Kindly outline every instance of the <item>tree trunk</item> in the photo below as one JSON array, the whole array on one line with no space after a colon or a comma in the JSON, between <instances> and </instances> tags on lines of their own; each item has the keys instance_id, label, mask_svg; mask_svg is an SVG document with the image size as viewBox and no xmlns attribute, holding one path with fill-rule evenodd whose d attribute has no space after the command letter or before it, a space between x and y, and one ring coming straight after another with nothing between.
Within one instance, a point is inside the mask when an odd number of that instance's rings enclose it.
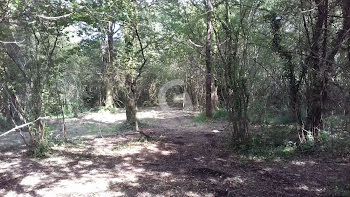
<instances>
[{"instance_id":1,"label":"tree trunk","mask_svg":"<svg viewBox=\"0 0 350 197\"><path fill-rule=\"evenodd\" d=\"M347 98L344 103L346 107L345 111L346 127L348 133L350 133L350 87L347 87L348 91L347 90L348 94ZM348 49L347 53L348 59L348 67L347 69L348 71L347 75L350 79L350 35L349 33L347 37L348 41L347 39L348 46L347 51Z\"/></svg>"},{"instance_id":2,"label":"tree trunk","mask_svg":"<svg viewBox=\"0 0 350 197\"><path fill-rule=\"evenodd\" d=\"M218 90L218 87L213 84L211 96L212 100L212 107L214 110L218 110L219 106Z\"/></svg>"},{"instance_id":3,"label":"tree trunk","mask_svg":"<svg viewBox=\"0 0 350 197\"><path fill-rule=\"evenodd\" d=\"M211 49L212 31L213 27L212 26L211 16L212 14L213 8L211 0L207 0L206 2L207 12L207 28L206 47L206 116L208 119L212 118L212 99L211 95L212 91L211 90L212 80L211 61Z\"/></svg>"},{"instance_id":4,"label":"tree trunk","mask_svg":"<svg viewBox=\"0 0 350 197\"><path fill-rule=\"evenodd\" d=\"M135 91L136 89L135 84L131 76L127 74L126 78L126 82L125 82L127 94L126 99L126 114L127 122L130 124L137 126L137 120L136 116L137 110L136 104Z\"/></svg>"},{"instance_id":5,"label":"tree trunk","mask_svg":"<svg viewBox=\"0 0 350 197\"><path fill-rule=\"evenodd\" d=\"M109 108L113 108L114 104L114 99L113 101L114 95L114 89L112 84L108 78L105 84L106 88L106 94L105 107Z\"/></svg>"},{"instance_id":6,"label":"tree trunk","mask_svg":"<svg viewBox=\"0 0 350 197\"><path fill-rule=\"evenodd\" d=\"M40 73L41 67L38 63L36 66L36 71L32 86L31 105L32 106L31 111L31 115L29 116L35 120L39 118L42 110L42 101L41 94L42 90L41 83L41 77ZM45 128L42 121L40 120L39 120L35 122L35 126L33 130L29 130L31 145L31 147L33 150L37 148L42 141L43 143L45 132Z\"/></svg>"},{"instance_id":7,"label":"tree trunk","mask_svg":"<svg viewBox=\"0 0 350 197\"><path fill-rule=\"evenodd\" d=\"M225 40L226 44L226 53L224 58L223 56L223 62L225 62L225 68L224 72L225 78L225 94L227 94L226 104L230 112L230 121L232 124L232 138L234 143L238 145L244 142L248 136L248 125L249 121L247 112L248 108L249 95L247 89L247 81L245 78L244 69L239 65L240 63L237 56L239 40L239 32L232 31L232 27L230 21L230 15L229 0L225 0L225 13L226 11L225 22L223 28L225 31L226 36Z\"/></svg>"},{"instance_id":8,"label":"tree trunk","mask_svg":"<svg viewBox=\"0 0 350 197\"><path fill-rule=\"evenodd\" d=\"M114 49L114 42L113 38L114 32L113 25L110 21L108 25L107 38L107 46L103 47L105 48L104 52L105 72L105 80L104 78L105 84L105 106L108 108L113 108L114 104L114 94L113 77Z\"/></svg>"},{"instance_id":9,"label":"tree trunk","mask_svg":"<svg viewBox=\"0 0 350 197\"><path fill-rule=\"evenodd\" d=\"M307 118L307 130L311 132L315 140L317 141L319 131L323 129L323 123L322 119L324 99L323 98L324 89L323 78L322 70L324 65L322 64L320 54L320 43L323 30L323 26L327 18L327 8L326 1L315 0L317 7L317 18L315 26L313 29L312 37L312 41L310 49L310 54L306 62L307 62L310 72L309 71L310 79L310 87L308 92L309 98Z\"/></svg>"},{"instance_id":10,"label":"tree trunk","mask_svg":"<svg viewBox=\"0 0 350 197\"><path fill-rule=\"evenodd\" d=\"M341 29L336 34L336 36L328 46L327 41L328 33L327 26L328 0L319 1L321 0L315 0L317 7L317 19L313 33L313 39L311 49L311 53L307 62L311 70L310 74L311 86L308 94L310 95L310 102L308 107L307 122L307 129L311 131L316 141L320 130L323 130L323 123L322 116L324 112L324 106L327 100L327 92L329 77L335 57L344 41L349 35L350 27L350 1L346 0L342 0L343 7L342 5L343 24ZM320 54L320 42L323 33L322 57Z\"/></svg>"},{"instance_id":11,"label":"tree trunk","mask_svg":"<svg viewBox=\"0 0 350 197\"><path fill-rule=\"evenodd\" d=\"M345 117L346 115L345 119L346 117L346 129L349 134L350 132L350 109L346 109Z\"/></svg>"}]
</instances>

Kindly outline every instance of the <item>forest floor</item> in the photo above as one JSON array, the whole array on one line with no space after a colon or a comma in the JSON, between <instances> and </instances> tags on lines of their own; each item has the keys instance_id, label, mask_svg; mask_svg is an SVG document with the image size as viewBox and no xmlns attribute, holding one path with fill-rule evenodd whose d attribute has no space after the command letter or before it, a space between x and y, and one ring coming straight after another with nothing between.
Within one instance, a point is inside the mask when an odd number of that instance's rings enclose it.
<instances>
[{"instance_id":1,"label":"forest floor","mask_svg":"<svg viewBox=\"0 0 350 197\"><path fill-rule=\"evenodd\" d=\"M261 160L247 159L228 150L224 144L228 134L223 131L226 123L221 121L206 123L199 123L194 120L194 113L175 110L164 112L152 109L139 112L139 118L143 123L143 131L152 136L153 140L140 139L140 134L123 127L125 113L120 112L116 113L103 112L83 114L77 118L67 118L67 131L74 143L67 143L55 146L49 158L34 159L26 155L24 147L8 142L1 142L0 169L0 196L146 196L196 196L200 197L211 196L327 196L347 195L341 191L350 179L350 165L348 159L341 159L318 156L303 156L286 160ZM53 119L47 122L52 128L59 127L58 121Z\"/></svg>"}]
</instances>

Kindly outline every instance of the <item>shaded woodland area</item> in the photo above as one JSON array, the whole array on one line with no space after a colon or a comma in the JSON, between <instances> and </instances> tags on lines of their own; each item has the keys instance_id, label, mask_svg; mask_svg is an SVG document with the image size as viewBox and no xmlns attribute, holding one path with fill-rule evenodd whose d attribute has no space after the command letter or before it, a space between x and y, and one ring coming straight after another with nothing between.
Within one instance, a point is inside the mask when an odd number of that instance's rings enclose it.
<instances>
[{"instance_id":1,"label":"shaded woodland area","mask_svg":"<svg viewBox=\"0 0 350 197\"><path fill-rule=\"evenodd\" d=\"M0 196L350 196L350 0L303 0L299 1L277 0L0 0L0 192Z\"/></svg>"}]
</instances>

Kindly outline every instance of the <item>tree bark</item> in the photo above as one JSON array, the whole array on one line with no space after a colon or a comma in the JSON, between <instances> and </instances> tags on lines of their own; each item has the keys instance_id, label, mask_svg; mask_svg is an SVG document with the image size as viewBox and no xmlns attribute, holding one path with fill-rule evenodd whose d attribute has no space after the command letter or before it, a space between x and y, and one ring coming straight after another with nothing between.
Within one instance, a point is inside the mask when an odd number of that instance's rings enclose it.
<instances>
[{"instance_id":1,"label":"tree bark","mask_svg":"<svg viewBox=\"0 0 350 197\"><path fill-rule=\"evenodd\" d=\"M212 98L211 96L212 92L211 88L212 82L211 60L211 49L212 33L212 29L213 29L211 16L212 14L213 8L211 0L207 0L206 2L207 16L207 28L206 47L206 86L205 84L206 90L206 117L209 119L213 118L212 117Z\"/></svg>"},{"instance_id":2,"label":"tree bark","mask_svg":"<svg viewBox=\"0 0 350 197\"><path fill-rule=\"evenodd\" d=\"M137 120L136 116L137 110L136 104L135 91L136 89L135 84L130 74L126 76L126 80L125 82L127 94L126 99L126 114L127 122L130 124L137 126Z\"/></svg>"},{"instance_id":3,"label":"tree bark","mask_svg":"<svg viewBox=\"0 0 350 197\"><path fill-rule=\"evenodd\" d=\"M105 106L108 108L113 108L114 106L114 94L113 77L114 49L114 42L113 38L114 32L113 25L110 21L108 25L107 38L107 45L104 56L105 66L105 93Z\"/></svg>"},{"instance_id":4,"label":"tree bark","mask_svg":"<svg viewBox=\"0 0 350 197\"><path fill-rule=\"evenodd\" d=\"M212 109L217 110L219 109L219 104L218 91L218 87L213 84L211 96L212 100Z\"/></svg>"},{"instance_id":5,"label":"tree bark","mask_svg":"<svg viewBox=\"0 0 350 197\"><path fill-rule=\"evenodd\" d=\"M322 0L315 0L317 8L317 14L315 27L313 29L312 37L312 41L310 49L310 54L306 62L307 62L310 72L309 71L310 81L310 86L308 89L309 100L308 104L307 123L306 127L312 134L316 140L320 130L323 128L323 122L322 118L324 101L323 96L324 90L322 72L322 64L320 54L320 44L322 33L322 29L327 18L327 8L326 1Z\"/></svg>"}]
</instances>

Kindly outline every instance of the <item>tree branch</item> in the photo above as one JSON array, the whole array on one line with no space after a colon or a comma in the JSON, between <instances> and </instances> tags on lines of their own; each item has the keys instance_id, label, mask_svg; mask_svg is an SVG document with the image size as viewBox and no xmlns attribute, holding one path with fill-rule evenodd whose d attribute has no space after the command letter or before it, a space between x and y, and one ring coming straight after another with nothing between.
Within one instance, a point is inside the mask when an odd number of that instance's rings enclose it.
<instances>
[{"instance_id":1,"label":"tree branch","mask_svg":"<svg viewBox=\"0 0 350 197\"><path fill-rule=\"evenodd\" d=\"M135 24L134 26L135 32L139 43L142 56L143 60L144 60L142 64L139 68L138 71L138 75L136 77L134 82L138 81L137 80L141 75L143 69L147 62L147 60L145 56L144 51L145 47L144 49L140 36L138 32L137 26Z\"/></svg>"},{"instance_id":2,"label":"tree branch","mask_svg":"<svg viewBox=\"0 0 350 197\"><path fill-rule=\"evenodd\" d=\"M31 122L30 122L17 126L10 130L5 132L6 133L1 134L0 137L2 137L8 134L17 130L25 127L35 123L37 121L43 118L41 117L39 117L39 118Z\"/></svg>"}]
</instances>

